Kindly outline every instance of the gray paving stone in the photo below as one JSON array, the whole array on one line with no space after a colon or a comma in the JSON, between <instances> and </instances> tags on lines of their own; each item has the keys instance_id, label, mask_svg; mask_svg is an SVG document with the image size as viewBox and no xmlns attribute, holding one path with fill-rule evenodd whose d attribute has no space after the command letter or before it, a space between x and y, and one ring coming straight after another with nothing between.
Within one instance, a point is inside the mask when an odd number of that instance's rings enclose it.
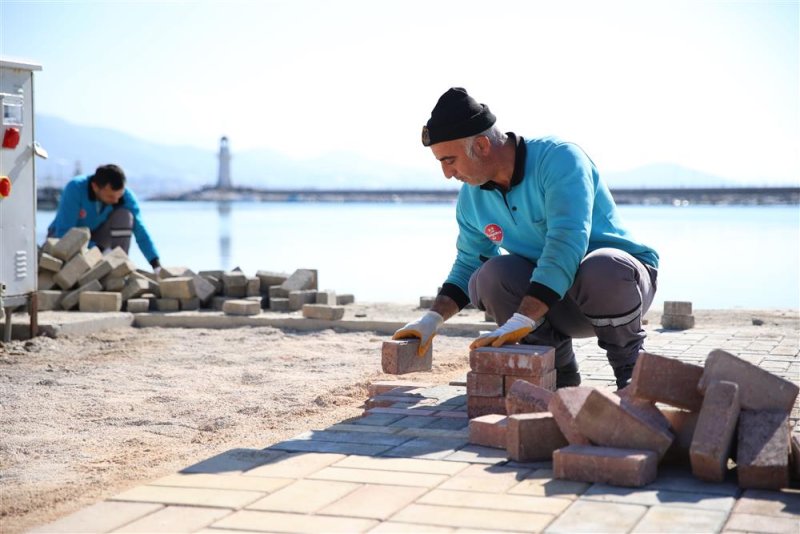
<instances>
[{"instance_id":1,"label":"gray paving stone","mask_svg":"<svg viewBox=\"0 0 800 534\"><path fill-rule=\"evenodd\" d=\"M311 440L288 440L269 447L269 450L279 450L297 452L314 452L329 453L352 454L370 456L378 455L391 449L391 445L374 445Z\"/></svg>"},{"instance_id":2,"label":"gray paving stone","mask_svg":"<svg viewBox=\"0 0 800 534\"><path fill-rule=\"evenodd\" d=\"M711 494L706 494L678 491L622 488L603 484L595 484L582 495L582 499L629 504L639 504L647 506L661 505L714 510L729 512L733 507L736 501L734 497Z\"/></svg>"},{"instance_id":3,"label":"gray paving stone","mask_svg":"<svg viewBox=\"0 0 800 534\"><path fill-rule=\"evenodd\" d=\"M636 533L663 533L667 532L688 533L718 532L726 521L727 517L727 512L708 510L699 510L691 508L684 508L661 506L652 506L631 532Z\"/></svg>"},{"instance_id":4,"label":"gray paving stone","mask_svg":"<svg viewBox=\"0 0 800 534\"><path fill-rule=\"evenodd\" d=\"M467 440L448 438L441 439L433 438L415 438L399 446L394 447L382 453L382 456L418 458L438 459L442 459L452 454L457 450L467 444Z\"/></svg>"},{"instance_id":5,"label":"gray paving stone","mask_svg":"<svg viewBox=\"0 0 800 534\"><path fill-rule=\"evenodd\" d=\"M606 533L627 533L643 517L647 510L645 506L626 504L595 502L583 500L577 500L573 504L545 529L544 533L573 533L577 532Z\"/></svg>"},{"instance_id":6,"label":"gray paving stone","mask_svg":"<svg viewBox=\"0 0 800 534\"><path fill-rule=\"evenodd\" d=\"M493 448L476 445L468 445L445 457L444 460L449 461L456 461L473 463L494 465L506 462L508 457L507 451L504 449Z\"/></svg>"},{"instance_id":7,"label":"gray paving stone","mask_svg":"<svg viewBox=\"0 0 800 534\"><path fill-rule=\"evenodd\" d=\"M114 531L116 533L176 533L191 533L212 523L228 515L230 510L219 508L212 508L192 506L169 506L126 525Z\"/></svg>"},{"instance_id":8,"label":"gray paving stone","mask_svg":"<svg viewBox=\"0 0 800 534\"><path fill-rule=\"evenodd\" d=\"M437 418L429 416L406 416L396 421L390 425L394 427L413 428L421 428L426 427L434 422Z\"/></svg>"},{"instance_id":9,"label":"gray paving stone","mask_svg":"<svg viewBox=\"0 0 800 534\"><path fill-rule=\"evenodd\" d=\"M706 482L693 476L690 471L681 469L670 469L662 467L656 480L647 486L647 489L681 491L693 493L718 495L732 497L736 497L741 494L742 490L740 490L733 480L718 483L712 482Z\"/></svg>"},{"instance_id":10,"label":"gray paving stone","mask_svg":"<svg viewBox=\"0 0 800 534\"><path fill-rule=\"evenodd\" d=\"M410 438L393 434L379 435L368 435L362 432L353 432L322 430L306 431L290 439L291 441L304 440L310 440L332 442L363 444L386 445L397 446L409 441Z\"/></svg>"},{"instance_id":11,"label":"gray paving stone","mask_svg":"<svg viewBox=\"0 0 800 534\"><path fill-rule=\"evenodd\" d=\"M109 532L139 518L155 512L163 508L162 504L104 501L87 507L51 523L33 529L27 532L39 534L44 533L62 534L69 532Z\"/></svg>"},{"instance_id":12,"label":"gray paving stone","mask_svg":"<svg viewBox=\"0 0 800 534\"><path fill-rule=\"evenodd\" d=\"M230 450L197 463L185 468L180 471L182 473L240 473L260 465L276 461L286 455L276 451L268 451L256 449L247 449L241 448Z\"/></svg>"},{"instance_id":13,"label":"gray paving stone","mask_svg":"<svg viewBox=\"0 0 800 534\"><path fill-rule=\"evenodd\" d=\"M366 425L387 426L401 419L406 416L396 414L369 414L353 421L353 424Z\"/></svg>"}]
</instances>

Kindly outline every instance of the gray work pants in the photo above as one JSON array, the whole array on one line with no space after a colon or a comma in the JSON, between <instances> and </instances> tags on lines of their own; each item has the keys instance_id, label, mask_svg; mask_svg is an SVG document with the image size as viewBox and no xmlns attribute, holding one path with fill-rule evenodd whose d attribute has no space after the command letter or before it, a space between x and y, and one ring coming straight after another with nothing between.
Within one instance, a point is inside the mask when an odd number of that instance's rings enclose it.
<instances>
[{"instance_id":1,"label":"gray work pants","mask_svg":"<svg viewBox=\"0 0 800 534\"><path fill-rule=\"evenodd\" d=\"M644 264L626 252L611 248L602 248L589 253L581 262L572 285L564 297L549 310L542 325L524 339L524 343L552 346L556 348L556 368L574 365L575 359L571 339L597 336L599 346L606 351L609 364L615 369L634 364L646 336L641 324L642 317L652 303L656 288L657 269ZM493 316L499 325L504 324L517 310L528 289L535 263L517 255L503 255L490 258L471 276L469 283L469 295L473 305Z\"/></svg>"},{"instance_id":2,"label":"gray work pants","mask_svg":"<svg viewBox=\"0 0 800 534\"><path fill-rule=\"evenodd\" d=\"M120 246L127 254L129 250L134 221L133 215L128 209L122 208L117 208L112 211L109 217L105 222L92 232L91 239L101 250L112 249Z\"/></svg>"}]
</instances>

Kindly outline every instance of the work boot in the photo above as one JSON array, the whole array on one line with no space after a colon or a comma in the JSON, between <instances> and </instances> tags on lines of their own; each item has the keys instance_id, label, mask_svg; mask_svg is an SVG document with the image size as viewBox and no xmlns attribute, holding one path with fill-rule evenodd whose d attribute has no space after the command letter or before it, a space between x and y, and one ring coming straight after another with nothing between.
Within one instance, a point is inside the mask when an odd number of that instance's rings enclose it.
<instances>
[{"instance_id":1,"label":"work boot","mask_svg":"<svg viewBox=\"0 0 800 534\"><path fill-rule=\"evenodd\" d=\"M620 390L624 388L630 384L631 379L633 372L635 364L627 364L619 367L614 368L614 372L616 380L617 389Z\"/></svg>"},{"instance_id":2,"label":"work boot","mask_svg":"<svg viewBox=\"0 0 800 534\"><path fill-rule=\"evenodd\" d=\"M570 387L579 386L581 383L581 376L579 372L579 368L576 360L573 358L569 363L556 369L557 374L556 379L556 388L558 389L566 387Z\"/></svg>"}]
</instances>

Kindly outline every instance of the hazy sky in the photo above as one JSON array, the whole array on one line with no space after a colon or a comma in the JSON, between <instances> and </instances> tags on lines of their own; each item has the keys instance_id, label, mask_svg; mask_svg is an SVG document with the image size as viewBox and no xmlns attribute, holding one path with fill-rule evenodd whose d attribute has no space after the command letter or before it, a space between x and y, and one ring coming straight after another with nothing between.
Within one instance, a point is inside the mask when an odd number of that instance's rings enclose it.
<instances>
[{"instance_id":1,"label":"hazy sky","mask_svg":"<svg viewBox=\"0 0 800 534\"><path fill-rule=\"evenodd\" d=\"M44 65L36 77L36 110L81 124L109 127L158 142L216 148L220 135L229 135L233 151L265 146L302 159L333 151L348 151L391 164L428 168L437 164L420 143L420 131L439 95L451 86L462 86L493 109L500 127L528 136L557 135L582 145L602 170L619 171L650 163L670 162L744 182L800 183L800 9L797 1L714 2L646 1L418 1L414 0L318 1L32 1L0 0L0 54L31 59Z\"/></svg>"}]
</instances>

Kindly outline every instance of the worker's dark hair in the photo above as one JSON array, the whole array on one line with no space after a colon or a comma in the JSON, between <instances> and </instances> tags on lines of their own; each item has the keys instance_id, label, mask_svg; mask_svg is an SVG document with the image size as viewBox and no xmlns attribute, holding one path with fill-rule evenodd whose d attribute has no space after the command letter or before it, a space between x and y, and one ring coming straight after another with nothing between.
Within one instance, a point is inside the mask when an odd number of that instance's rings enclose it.
<instances>
[{"instance_id":1,"label":"worker's dark hair","mask_svg":"<svg viewBox=\"0 0 800 534\"><path fill-rule=\"evenodd\" d=\"M109 184L113 190L117 191L125 187L126 179L124 172L119 166L112 164L106 164L98 167L91 179L91 181L102 188Z\"/></svg>"}]
</instances>

